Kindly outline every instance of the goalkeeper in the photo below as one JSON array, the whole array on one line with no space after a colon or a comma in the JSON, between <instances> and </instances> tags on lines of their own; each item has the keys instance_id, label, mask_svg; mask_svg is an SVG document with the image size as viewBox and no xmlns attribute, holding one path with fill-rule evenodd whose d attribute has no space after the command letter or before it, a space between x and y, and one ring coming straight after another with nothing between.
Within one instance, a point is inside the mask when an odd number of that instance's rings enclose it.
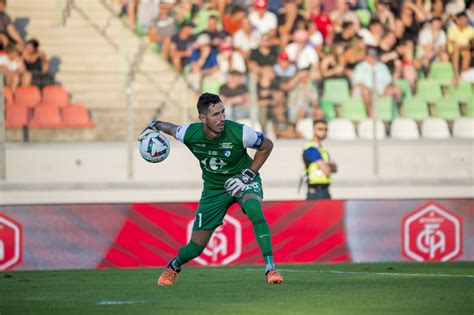
<instances>
[{"instance_id":1,"label":"goalkeeper","mask_svg":"<svg viewBox=\"0 0 474 315\"><path fill-rule=\"evenodd\" d=\"M225 112L223 103L216 94L204 93L199 97L197 108L200 122L177 126L168 122L158 121L152 121L141 134L139 140L143 139L151 132L162 131L174 137L179 141L185 144L199 161L202 170L203 186L201 197L194 221L192 234L189 243L179 249L178 256L171 260L157 281L158 285L172 285L177 277L183 265L201 254L209 241L215 229L223 223L223 219L229 207L237 201L252 223L255 235L266 265L265 272L267 284L283 284L283 276L276 270L273 257L270 230L262 211L262 203L263 193L261 179L258 172L272 151L273 143L260 132L255 131L249 127L230 120L225 120ZM247 148L257 150L253 160L247 153Z\"/></svg>"}]
</instances>

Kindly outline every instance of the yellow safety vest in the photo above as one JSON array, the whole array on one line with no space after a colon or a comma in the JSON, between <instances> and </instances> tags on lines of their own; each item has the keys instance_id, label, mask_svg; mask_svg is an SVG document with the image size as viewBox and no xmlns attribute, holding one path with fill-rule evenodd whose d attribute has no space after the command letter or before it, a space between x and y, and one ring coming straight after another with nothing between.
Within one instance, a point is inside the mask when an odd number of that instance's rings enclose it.
<instances>
[{"instance_id":1,"label":"yellow safety vest","mask_svg":"<svg viewBox=\"0 0 474 315\"><path fill-rule=\"evenodd\" d=\"M332 181L331 177L325 175L316 162L312 162L306 165L307 181L309 185L330 184ZM318 145L316 142L312 141L305 144L304 149L305 150L311 147L314 147L318 149L321 155L324 162L329 162L329 155L327 150L321 145Z\"/></svg>"}]
</instances>

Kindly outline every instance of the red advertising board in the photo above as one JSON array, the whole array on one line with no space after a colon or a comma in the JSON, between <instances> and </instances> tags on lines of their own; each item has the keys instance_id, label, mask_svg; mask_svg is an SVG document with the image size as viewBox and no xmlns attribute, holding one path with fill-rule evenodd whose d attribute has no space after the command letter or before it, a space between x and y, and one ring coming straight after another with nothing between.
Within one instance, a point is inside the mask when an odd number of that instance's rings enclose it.
<instances>
[{"instance_id":1,"label":"red advertising board","mask_svg":"<svg viewBox=\"0 0 474 315\"><path fill-rule=\"evenodd\" d=\"M22 226L11 218L1 213L0 214L0 271L11 269L22 261Z\"/></svg>"}]
</instances>

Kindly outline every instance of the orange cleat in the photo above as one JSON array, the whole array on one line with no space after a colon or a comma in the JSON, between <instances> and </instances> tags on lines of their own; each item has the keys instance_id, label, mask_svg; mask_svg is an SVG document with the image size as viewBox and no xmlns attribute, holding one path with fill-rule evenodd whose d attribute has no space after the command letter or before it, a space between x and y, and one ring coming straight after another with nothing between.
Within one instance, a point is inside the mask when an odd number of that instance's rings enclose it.
<instances>
[{"instance_id":1,"label":"orange cleat","mask_svg":"<svg viewBox=\"0 0 474 315\"><path fill-rule=\"evenodd\" d=\"M279 272L275 270L271 270L266 274L267 282L267 283L271 285L276 284L283 284L284 282L284 280L282 276Z\"/></svg>"},{"instance_id":2,"label":"orange cleat","mask_svg":"<svg viewBox=\"0 0 474 315\"><path fill-rule=\"evenodd\" d=\"M178 276L178 272L177 272L170 267L166 267L163 271L159 278L157 282L158 285L167 285L165 286L173 285L175 280Z\"/></svg>"}]
</instances>

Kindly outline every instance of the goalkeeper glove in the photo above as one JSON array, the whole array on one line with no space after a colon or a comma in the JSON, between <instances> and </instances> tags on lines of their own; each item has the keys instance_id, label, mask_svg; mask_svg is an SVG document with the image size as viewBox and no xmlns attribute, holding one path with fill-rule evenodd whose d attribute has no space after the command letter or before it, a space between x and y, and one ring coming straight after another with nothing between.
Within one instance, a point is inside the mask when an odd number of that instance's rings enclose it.
<instances>
[{"instance_id":1,"label":"goalkeeper glove","mask_svg":"<svg viewBox=\"0 0 474 315\"><path fill-rule=\"evenodd\" d=\"M161 130L157 129L156 124L161 121L154 120L147 125L147 126L138 137L138 141L140 141L144 139L149 134L154 132L159 133L160 131Z\"/></svg>"},{"instance_id":2,"label":"goalkeeper glove","mask_svg":"<svg viewBox=\"0 0 474 315\"><path fill-rule=\"evenodd\" d=\"M254 180L258 173L248 168L242 170L241 174L234 176L230 178L225 182L224 187L228 194L236 198L240 198L249 185Z\"/></svg>"}]
</instances>

